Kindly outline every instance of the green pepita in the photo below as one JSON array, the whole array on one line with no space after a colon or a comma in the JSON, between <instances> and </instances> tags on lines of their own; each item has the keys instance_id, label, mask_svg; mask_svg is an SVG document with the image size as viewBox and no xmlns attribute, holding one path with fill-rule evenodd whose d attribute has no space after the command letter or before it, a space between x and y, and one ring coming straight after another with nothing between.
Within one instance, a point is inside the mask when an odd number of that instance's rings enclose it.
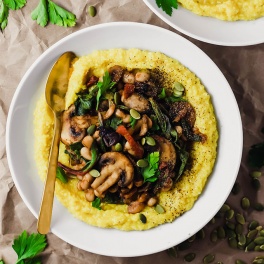
<instances>
[{"instance_id":1,"label":"green pepita","mask_svg":"<svg viewBox=\"0 0 264 264\"><path fill-rule=\"evenodd\" d=\"M238 213L237 213L235 217L237 222L242 225L246 224L245 223L245 219L243 215Z\"/></svg>"},{"instance_id":2,"label":"green pepita","mask_svg":"<svg viewBox=\"0 0 264 264\"><path fill-rule=\"evenodd\" d=\"M237 238L238 240L238 245L243 247L244 245L245 247L246 241L246 236L243 234L238 234Z\"/></svg>"},{"instance_id":3,"label":"green pepita","mask_svg":"<svg viewBox=\"0 0 264 264\"><path fill-rule=\"evenodd\" d=\"M255 245L254 251L261 251L260 246L261 245L257 245L256 247Z\"/></svg>"},{"instance_id":4,"label":"green pepita","mask_svg":"<svg viewBox=\"0 0 264 264\"><path fill-rule=\"evenodd\" d=\"M89 173L92 177L96 177L95 178L100 176L100 172L98 170L94 169L90 171Z\"/></svg>"},{"instance_id":5,"label":"green pepita","mask_svg":"<svg viewBox=\"0 0 264 264\"><path fill-rule=\"evenodd\" d=\"M138 120L139 118L140 120L141 116L139 112L134 109L130 109L130 114L133 118Z\"/></svg>"},{"instance_id":6,"label":"green pepita","mask_svg":"<svg viewBox=\"0 0 264 264\"><path fill-rule=\"evenodd\" d=\"M144 225L147 221L147 219L145 215L141 213L139 215L140 220Z\"/></svg>"},{"instance_id":7,"label":"green pepita","mask_svg":"<svg viewBox=\"0 0 264 264\"><path fill-rule=\"evenodd\" d=\"M155 211L160 214L164 213L165 211L165 209L159 204L158 203L155 207Z\"/></svg>"},{"instance_id":8,"label":"green pepita","mask_svg":"<svg viewBox=\"0 0 264 264\"><path fill-rule=\"evenodd\" d=\"M241 188L240 184L237 182L236 181L232 189L232 193L235 195L236 195L240 192Z\"/></svg>"},{"instance_id":9,"label":"green pepita","mask_svg":"<svg viewBox=\"0 0 264 264\"><path fill-rule=\"evenodd\" d=\"M121 98L120 93L116 92L114 94L114 103L117 105L119 105L121 101Z\"/></svg>"},{"instance_id":10,"label":"green pepita","mask_svg":"<svg viewBox=\"0 0 264 264\"><path fill-rule=\"evenodd\" d=\"M115 151L120 152L122 151L122 147L121 143L117 143L114 148L115 148Z\"/></svg>"},{"instance_id":11,"label":"green pepita","mask_svg":"<svg viewBox=\"0 0 264 264\"><path fill-rule=\"evenodd\" d=\"M230 247L235 249L235 247L236 249L238 245L237 242L236 238L232 237L228 239L228 243Z\"/></svg>"},{"instance_id":12,"label":"green pepita","mask_svg":"<svg viewBox=\"0 0 264 264\"><path fill-rule=\"evenodd\" d=\"M187 249L191 247L191 243L186 240L187 241L184 241L178 245L179 250L182 251Z\"/></svg>"},{"instance_id":13,"label":"green pepita","mask_svg":"<svg viewBox=\"0 0 264 264\"><path fill-rule=\"evenodd\" d=\"M235 228L236 235L237 234L242 234L243 232L243 225L238 223Z\"/></svg>"},{"instance_id":14,"label":"green pepita","mask_svg":"<svg viewBox=\"0 0 264 264\"><path fill-rule=\"evenodd\" d=\"M156 144L155 140L153 139L155 138L150 137L146 137L146 143L151 146L155 146Z\"/></svg>"},{"instance_id":15,"label":"green pepita","mask_svg":"<svg viewBox=\"0 0 264 264\"><path fill-rule=\"evenodd\" d=\"M253 171L250 173L251 177L256 178L262 177L260 176L262 175L260 171Z\"/></svg>"},{"instance_id":16,"label":"green pepita","mask_svg":"<svg viewBox=\"0 0 264 264\"><path fill-rule=\"evenodd\" d=\"M252 240L257 236L258 232L255 228L254 230L249 231L247 235L248 238Z\"/></svg>"},{"instance_id":17,"label":"green pepita","mask_svg":"<svg viewBox=\"0 0 264 264\"><path fill-rule=\"evenodd\" d=\"M136 164L137 164L138 167L143 168L148 166L149 164L147 160L141 159L139 160L138 160Z\"/></svg>"},{"instance_id":18,"label":"green pepita","mask_svg":"<svg viewBox=\"0 0 264 264\"><path fill-rule=\"evenodd\" d=\"M146 141L146 139L144 138L141 139L141 144L144 145L145 145Z\"/></svg>"},{"instance_id":19,"label":"green pepita","mask_svg":"<svg viewBox=\"0 0 264 264\"><path fill-rule=\"evenodd\" d=\"M260 230L259 234L260 236L264 236L264 230Z\"/></svg>"},{"instance_id":20,"label":"green pepita","mask_svg":"<svg viewBox=\"0 0 264 264\"><path fill-rule=\"evenodd\" d=\"M175 90L182 92L185 90L183 85L181 83L177 82L175 82L174 85Z\"/></svg>"},{"instance_id":21,"label":"green pepita","mask_svg":"<svg viewBox=\"0 0 264 264\"><path fill-rule=\"evenodd\" d=\"M220 225L217 229L217 235L219 239L223 239L227 236L226 235L224 228L221 226Z\"/></svg>"},{"instance_id":22,"label":"green pepita","mask_svg":"<svg viewBox=\"0 0 264 264\"><path fill-rule=\"evenodd\" d=\"M259 222L255 220L251 221L248 228L250 229L248 230L253 230L257 228L259 226Z\"/></svg>"},{"instance_id":23,"label":"green pepita","mask_svg":"<svg viewBox=\"0 0 264 264\"><path fill-rule=\"evenodd\" d=\"M219 213L224 213L228 210L230 210L230 206L226 204L223 204L219 211L221 212Z\"/></svg>"},{"instance_id":24,"label":"green pepita","mask_svg":"<svg viewBox=\"0 0 264 264\"><path fill-rule=\"evenodd\" d=\"M210 235L210 238L211 242L215 243L218 239L218 234L216 229L212 231Z\"/></svg>"},{"instance_id":25,"label":"green pepita","mask_svg":"<svg viewBox=\"0 0 264 264\"><path fill-rule=\"evenodd\" d=\"M253 241L251 242L246 246L245 251L246 252L253 251L256 245Z\"/></svg>"},{"instance_id":26,"label":"green pepita","mask_svg":"<svg viewBox=\"0 0 264 264\"><path fill-rule=\"evenodd\" d=\"M210 254L206 255L203 259L203 263L205 264L212 263L214 261L215 257L213 254Z\"/></svg>"},{"instance_id":27,"label":"green pepita","mask_svg":"<svg viewBox=\"0 0 264 264\"><path fill-rule=\"evenodd\" d=\"M226 227L232 230L235 230L235 224L233 222L227 221L226 223Z\"/></svg>"},{"instance_id":28,"label":"green pepita","mask_svg":"<svg viewBox=\"0 0 264 264\"><path fill-rule=\"evenodd\" d=\"M94 17L95 16L97 12L95 7L93 6L89 6L88 8L88 12L91 17Z\"/></svg>"},{"instance_id":29,"label":"green pepita","mask_svg":"<svg viewBox=\"0 0 264 264\"><path fill-rule=\"evenodd\" d=\"M96 130L96 125L90 125L87 129L87 134L92 136Z\"/></svg>"},{"instance_id":30,"label":"green pepita","mask_svg":"<svg viewBox=\"0 0 264 264\"><path fill-rule=\"evenodd\" d=\"M198 231L196 235L197 238L200 239L204 239L205 237L205 233L204 229L202 229Z\"/></svg>"},{"instance_id":31,"label":"green pepita","mask_svg":"<svg viewBox=\"0 0 264 264\"><path fill-rule=\"evenodd\" d=\"M173 248L169 248L167 251L167 253L170 257L177 258L178 256L178 247L171 247Z\"/></svg>"},{"instance_id":32,"label":"green pepita","mask_svg":"<svg viewBox=\"0 0 264 264\"><path fill-rule=\"evenodd\" d=\"M233 218L234 214L234 210L232 209L230 209L225 212L225 216L226 220L231 220Z\"/></svg>"},{"instance_id":33,"label":"green pepita","mask_svg":"<svg viewBox=\"0 0 264 264\"><path fill-rule=\"evenodd\" d=\"M183 93L183 92L176 90L174 90L173 93L174 96L177 97L181 97Z\"/></svg>"},{"instance_id":34,"label":"green pepita","mask_svg":"<svg viewBox=\"0 0 264 264\"><path fill-rule=\"evenodd\" d=\"M239 259L235 261L235 264L245 264L247 263Z\"/></svg>"},{"instance_id":35,"label":"green pepita","mask_svg":"<svg viewBox=\"0 0 264 264\"><path fill-rule=\"evenodd\" d=\"M264 243L264 237L260 236L254 239L254 243L258 245L263 245Z\"/></svg>"},{"instance_id":36,"label":"green pepita","mask_svg":"<svg viewBox=\"0 0 264 264\"><path fill-rule=\"evenodd\" d=\"M262 204L258 202L256 203L255 203L253 207L254 207L255 210L259 211L263 211L264 209L264 208L263 204Z\"/></svg>"},{"instance_id":37,"label":"green pepita","mask_svg":"<svg viewBox=\"0 0 264 264\"><path fill-rule=\"evenodd\" d=\"M196 256L196 254L194 253L190 253L184 256L184 260L187 262L190 262L194 260Z\"/></svg>"},{"instance_id":38,"label":"green pepita","mask_svg":"<svg viewBox=\"0 0 264 264\"><path fill-rule=\"evenodd\" d=\"M259 259L255 258L252 263L253 264L264 264L264 259Z\"/></svg>"},{"instance_id":39,"label":"green pepita","mask_svg":"<svg viewBox=\"0 0 264 264\"><path fill-rule=\"evenodd\" d=\"M195 234L193 235L189 238L188 239L189 242L194 242L196 238L196 235Z\"/></svg>"},{"instance_id":40,"label":"green pepita","mask_svg":"<svg viewBox=\"0 0 264 264\"><path fill-rule=\"evenodd\" d=\"M235 238L237 236L235 232L233 231L235 230L227 229L226 229L225 233L226 231L226 237L230 238L234 237Z\"/></svg>"},{"instance_id":41,"label":"green pepita","mask_svg":"<svg viewBox=\"0 0 264 264\"><path fill-rule=\"evenodd\" d=\"M253 178L251 182L253 188L258 191L261 187L261 185L259 179L255 178Z\"/></svg>"},{"instance_id":42,"label":"green pepita","mask_svg":"<svg viewBox=\"0 0 264 264\"><path fill-rule=\"evenodd\" d=\"M248 198L247 197L243 197L241 200L241 205L242 209L246 210L249 209L250 205L250 202Z\"/></svg>"}]
</instances>

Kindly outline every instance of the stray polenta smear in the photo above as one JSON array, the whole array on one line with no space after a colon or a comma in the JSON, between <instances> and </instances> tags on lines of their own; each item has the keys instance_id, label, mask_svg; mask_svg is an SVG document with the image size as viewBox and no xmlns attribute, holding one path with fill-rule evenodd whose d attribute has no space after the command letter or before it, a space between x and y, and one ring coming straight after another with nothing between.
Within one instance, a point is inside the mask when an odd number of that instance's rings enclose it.
<instances>
[{"instance_id":1,"label":"stray polenta smear","mask_svg":"<svg viewBox=\"0 0 264 264\"><path fill-rule=\"evenodd\" d=\"M179 62L159 52L153 52L136 49L111 49L94 51L86 56L81 57L74 63L72 73L70 77L68 91L66 95L66 111L72 106L79 96L87 87L87 78L93 79L101 77L114 66L118 65L130 72L139 69L150 73L162 83L162 89L159 94L156 101L149 97L153 107L157 107L158 100L177 99L177 97L171 96L173 85L176 90L175 95L180 97L184 92L183 102L189 101L187 105L194 109L196 117L194 127L199 129L199 135L204 135L202 142L193 142L189 151L191 166L187 166L180 177L174 180L173 185L166 191L157 192L156 196L158 200L157 206L144 206L139 213L128 213L128 204L116 204L104 202L97 197L94 202L89 202L85 196L85 191L77 189L78 178L70 178L66 184L57 179L55 193L60 202L77 218L91 225L106 228L114 228L122 230L146 230L174 220L185 212L191 209L201 193L213 169L217 153L217 147L218 135L216 119L210 96L197 76ZM35 158L39 174L42 180L46 178L49 152L52 140L53 122L52 116L43 96L38 100L34 114ZM64 167L71 166L65 145L61 142L60 147L59 161ZM149 144L151 149L155 143L166 142L157 136L149 137L147 133L140 141L142 145ZM132 122L145 114L135 111L129 111L134 118L128 122ZM147 166L148 162L142 159L136 163L138 167ZM161 157L163 152L151 152L153 159ZM123 146L119 142L112 151L120 151ZM174 141L175 131L171 130L170 142ZM98 178L99 172L94 170L93 175ZM140 220L141 213L145 216L144 221ZM177 157L181 156L176 149ZM153 181L153 177L147 180ZM95 208L95 202L99 202ZM123 123L122 128L124 133L124 127Z\"/></svg>"},{"instance_id":2,"label":"stray polenta smear","mask_svg":"<svg viewBox=\"0 0 264 264\"><path fill-rule=\"evenodd\" d=\"M221 20L233 21L242 20L254 20L264 16L264 7L263 0L178 0L179 3L185 8L191 11L196 14L204 16L214 17Z\"/></svg>"}]
</instances>

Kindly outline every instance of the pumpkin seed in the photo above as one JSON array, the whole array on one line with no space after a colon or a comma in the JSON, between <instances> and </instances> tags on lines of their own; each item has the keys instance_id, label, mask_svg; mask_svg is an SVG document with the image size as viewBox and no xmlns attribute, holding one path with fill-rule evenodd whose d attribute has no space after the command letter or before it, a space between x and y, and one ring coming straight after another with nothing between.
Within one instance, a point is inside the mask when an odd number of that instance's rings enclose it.
<instances>
[{"instance_id":1,"label":"pumpkin seed","mask_svg":"<svg viewBox=\"0 0 264 264\"><path fill-rule=\"evenodd\" d=\"M258 232L255 228L254 230L249 231L247 235L248 238L253 240L256 236L257 236Z\"/></svg>"},{"instance_id":2,"label":"pumpkin seed","mask_svg":"<svg viewBox=\"0 0 264 264\"><path fill-rule=\"evenodd\" d=\"M177 247L174 247L167 249L167 254L171 257L177 258L178 256L178 248Z\"/></svg>"},{"instance_id":3,"label":"pumpkin seed","mask_svg":"<svg viewBox=\"0 0 264 264\"><path fill-rule=\"evenodd\" d=\"M88 8L88 12L91 17L94 17L95 16L97 12L95 7L93 6L89 6Z\"/></svg>"},{"instance_id":4,"label":"pumpkin seed","mask_svg":"<svg viewBox=\"0 0 264 264\"><path fill-rule=\"evenodd\" d=\"M243 232L243 225L241 224L237 224L235 228L235 231L237 235L240 234L244 233Z\"/></svg>"},{"instance_id":5,"label":"pumpkin seed","mask_svg":"<svg viewBox=\"0 0 264 264\"><path fill-rule=\"evenodd\" d=\"M264 259L257 259L255 258L252 263L253 264L264 264Z\"/></svg>"},{"instance_id":6,"label":"pumpkin seed","mask_svg":"<svg viewBox=\"0 0 264 264\"><path fill-rule=\"evenodd\" d=\"M186 240L186 241L183 242L178 245L179 250L182 251L187 249L191 247L191 243Z\"/></svg>"},{"instance_id":7,"label":"pumpkin seed","mask_svg":"<svg viewBox=\"0 0 264 264\"><path fill-rule=\"evenodd\" d=\"M235 224L233 222L227 221L226 224L227 227L232 230L235 230Z\"/></svg>"},{"instance_id":8,"label":"pumpkin seed","mask_svg":"<svg viewBox=\"0 0 264 264\"><path fill-rule=\"evenodd\" d=\"M254 242L255 244L260 245L264 244L264 237L260 236L256 238L255 237Z\"/></svg>"},{"instance_id":9,"label":"pumpkin seed","mask_svg":"<svg viewBox=\"0 0 264 264\"><path fill-rule=\"evenodd\" d=\"M177 138L178 134L176 130L175 129L171 129L170 133L171 135L172 136L176 138Z\"/></svg>"},{"instance_id":10,"label":"pumpkin seed","mask_svg":"<svg viewBox=\"0 0 264 264\"><path fill-rule=\"evenodd\" d=\"M141 213L139 215L140 220L144 225L147 221L147 219L145 215Z\"/></svg>"},{"instance_id":11,"label":"pumpkin seed","mask_svg":"<svg viewBox=\"0 0 264 264\"><path fill-rule=\"evenodd\" d=\"M153 139L155 138L150 137L146 137L146 143L151 146L155 146L156 144L155 140Z\"/></svg>"},{"instance_id":12,"label":"pumpkin seed","mask_svg":"<svg viewBox=\"0 0 264 264\"><path fill-rule=\"evenodd\" d=\"M190 253L184 256L184 260L187 262L190 262L194 260L196 256L196 254L194 253Z\"/></svg>"},{"instance_id":13,"label":"pumpkin seed","mask_svg":"<svg viewBox=\"0 0 264 264\"><path fill-rule=\"evenodd\" d=\"M254 207L255 210L259 211L263 211L264 209L264 208L263 204L259 203L255 203L253 207Z\"/></svg>"},{"instance_id":14,"label":"pumpkin seed","mask_svg":"<svg viewBox=\"0 0 264 264\"><path fill-rule=\"evenodd\" d=\"M205 264L212 263L214 261L215 257L213 254L210 254L206 255L203 259L203 263Z\"/></svg>"},{"instance_id":15,"label":"pumpkin seed","mask_svg":"<svg viewBox=\"0 0 264 264\"><path fill-rule=\"evenodd\" d=\"M224 213L228 210L230 210L230 206L226 204L223 204L219 211L221 212L219 213Z\"/></svg>"},{"instance_id":16,"label":"pumpkin seed","mask_svg":"<svg viewBox=\"0 0 264 264\"><path fill-rule=\"evenodd\" d=\"M235 249L236 247L237 249L237 242L236 238L232 237L228 239L228 243L230 247Z\"/></svg>"},{"instance_id":17,"label":"pumpkin seed","mask_svg":"<svg viewBox=\"0 0 264 264\"><path fill-rule=\"evenodd\" d=\"M247 210L250 206L250 202L248 198L247 197L243 197L241 200L241 205L242 209Z\"/></svg>"},{"instance_id":18,"label":"pumpkin seed","mask_svg":"<svg viewBox=\"0 0 264 264\"><path fill-rule=\"evenodd\" d=\"M141 139L141 144L144 145L145 145L146 141L146 139L144 138Z\"/></svg>"},{"instance_id":19,"label":"pumpkin seed","mask_svg":"<svg viewBox=\"0 0 264 264\"><path fill-rule=\"evenodd\" d=\"M235 261L235 264L245 264L247 263L239 259Z\"/></svg>"},{"instance_id":20,"label":"pumpkin seed","mask_svg":"<svg viewBox=\"0 0 264 264\"><path fill-rule=\"evenodd\" d=\"M264 245L260 245L259 247L261 248L259 249L263 251L264 249Z\"/></svg>"},{"instance_id":21,"label":"pumpkin seed","mask_svg":"<svg viewBox=\"0 0 264 264\"><path fill-rule=\"evenodd\" d=\"M220 225L217 229L217 235L219 239L223 239L227 236L226 235L224 228L221 226Z\"/></svg>"},{"instance_id":22,"label":"pumpkin seed","mask_svg":"<svg viewBox=\"0 0 264 264\"><path fill-rule=\"evenodd\" d=\"M259 190L261 187L261 185L259 179L255 178L253 178L251 182L252 186L255 190Z\"/></svg>"},{"instance_id":23,"label":"pumpkin seed","mask_svg":"<svg viewBox=\"0 0 264 264\"><path fill-rule=\"evenodd\" d=\"M117 143L115 146L115 151L119 152L122 151L122 147L121 143Z\"/></svg>"},{"instance_id":24,"label":"pumpkin seed","mask_svg":"<svg viewBox=\"0 0 264 264\"><path fill-rule=\"evenodd\" d=\"M262 175L260 171L253 171L250 173L251 177L256 178L262 177L260 176Z\"/></svg>"},{"instance_id":25,"label":"pumpkin seed","mask_svg":"<svg viewBox=\"0 0 264 264\"><path fill-rule=\"evenodd\" d=\"M238 240L238 245L243 247L244 245L245 247L246 241L246 236L243 234L238 234L237 238Z\"/></svg>"},{"instance_id":26,"label":"pumpkin seed","mask_svg":"<svg viewBox=\"0 0 264 264\"><path fill-rule=\"evenodd\" d=\"M183 93L183 92L176 90L174 90L173 93L174 96L177 97L181 97Z\"/></svg>"},{"instance_id":27,"label":"pumpkin seed","mask_svg":"<svg viewBox=\"0 0 264 264\"><path fill-rule=\"evenodd\" d=\"M250 229L248 230L253 230L257 228L259 224L258 221L254 220L252 221L251 221L248 228Z\"/></svg>"},{"instance_id":28,"label":"pumpkin seed","mask_svg":"<svg viewBox=\"0 0 264 264\"><path fill-rule=\"evenodd\" d=\"M96 125L92 124L94 125L90 125L87 129L87 134L92 136L96 130Z\"/></svg>"},{"instance_id":29,"label":"pumpkin seed","mask_svg":"<svg viewBox=\"0 0 264 264\"><path fill-rule=\"evenodd\" d=\"M255 246L256 246L254 242L250 242L247 246L246 245L245 252L248 252L254 250Z\"/></svg>"},{"instance_id":30,"label":"pumpkin seed","mask_svg":"<svg viewBox=\"0 0 264 264\"><path fill-rule=\"evenodd\" d=\"M234 214L234 210L232 209L230 209L225 212L225 217L227 220L231 220L233 218Z\"/></svg>"},{"instance_id":31,"label":"pumpkin seed","mask_svg":"<svg viewBox=\"0 0 264 264\"><path fill-rule=\"evenodd\" d=\"M200 239L204 239L205 237L205 233L204 229L202 229L198 231L196 235L197 238Z\"/></svg>"},{"instance_id":32,"label":"pumpkin seed","mask_svg":"<svg viewBox=\"0 0 264 264\"><path fill-rule=\"evenodd\" d=\"M185 90L183 85L181 83L177 82L175 82L174 85L175 90L182 92Z\"/></svg>"},{"instance_id":33,"label":"pumpkin seed","mask_svg":"<svg viewBox=\"0 0 264 264\"><path fill-rule=\"evenodd\" d=\"M94 169L93 168L90 172L89 170L89 173L91 176L96 178L100 176L100 172L98 170Z\"/></svg>"},{"instance_id":34,"label":"pumpkin seed","mask_svg":"<svg viewBox=\"0 0 264 264\"><path fill-rule=\"evenodd\" d=\"M211 242L215 243L218 239L218 237L217 230L213 230L210 235L210 238Z\"/></svg>"},{"instance_id":35,"label":"pumpkin seed","mask_svg":"<svg viewBox=\"0 0 264 264\"><path fill-rule=\"evenodd\" d=\"M119 105L121 101L121 98L120 93L116 92L114 94L114 103L117 105Z\"/></svg>"},{"instance_id":36,"label":"pumpkin seed","mask_svg":"<svg viewBox=\"0 0 264 264\"><path fill-rule=\"evenodd\" d=\"M137 120L141 118L141 116L139 112L134 109L130 109L130 114L133 118Z\"/></svg>"},{"instance_id":37,"label":"pumpkin seed","mask_svg":"<svg viewBox=\"0 0 264 264\"><path fill-rule=\"evenodd\" d=\"M216 222L215 217L213 217L210 222L212 224L214 224Z\"/></svg>"},{"instance_id":38,"label":"pumpkin seed","mask_svg":"<svg viewBox=\"0 0 264 264\"><path fill-rule=\"evenodd\" d=\"M245 219L243 215L238 213L236 215L236 221L242 225L246 224L245 223Z\"/></svg>"},{"instance_id":39,"label":"pumpkin seed","mask_svg":"<svg viewBox=\"0 0 264 264\"><path fill-rule=\"evenodd\" d=\"M141 159L139 160L138 160L136 164L137 164L138 167L143 168L148 166L149 164L147 160Z\"/></svg>"},{"instance_id":40,"label":"pumpkin seed","mask_svg":"<svg viewBox=\"0 0 264 264\"><path fill-rule=\"evenodd\" d=\"M240 184L237 182L236 181L232 189L232 193L235 195L236 195L240 192L241 188Z\"/></svg>"},{"instance_id":41,"label":"pumpkin seed","mask_svg":"<svg viewBox=\"0 0 264 264\"><path fill-rule=\"evenodd\" d=\"M226 232L226 237L230 238L234 237L235 238L237 236L235 232L233 230L229 229L228 229L224 232Z\"/></svg>"},{"instance_id":42,"label":"pumpkin seed","mask_svg":"<svg viewBox=\"0 0 264 264\"><path fill-rule=\"evenodd\" d=\"M264 236L264 230L260 230L259 234L260 236Z\"/></svg>"},{"instance_id":43,"label":"pumpkin seed","mask_svg":"<svg viewBox=\"0 0 264 264\"><path fill-rule=\"evenodd\" d=\"M255 246L254 251L262 251L260 249L260 245L256 245L258 246Z\"/></svg>"},{"instance_id":44,"label":"pumpkin seed","mask_svg":"<svg viewBox=\"0 0 264 264\"><path fill-rule=\"evenodd\" d=\"M257 256L254 258L258 260L259 259L264 259L264 256Z\"/></svg>"},{"instance_id":45,"label":"pumpkin seed","mask_svg":"<svg viewBox=\"0 0 264 264\"><path fill-rule=\"evenodd\" d=\"M196 238L196 235L195 234L193 235L189 238L188 239L189 242L194 242Z\"/></svg>"},{"instance_id":46,"label":"pumpkin seed","mask_svg":"<svg viewBox=\"0 0 264 264\"><path fill-rule=\"evenodd\" d=\"M256 229L259 231L260 231L264 228L262 226L258 226Z\"/></svg>"},{"instance_id":47,"label":"pumpkin seed","mask_svg":"<svg viewBox=\"0 0 264 264\"><path fill-rule=\"evenodd\" d=\"M165 209L159 204L158 203L155 207L155 211L160 214L164 213L165 211Z\"/></svg>"}]
</instances>

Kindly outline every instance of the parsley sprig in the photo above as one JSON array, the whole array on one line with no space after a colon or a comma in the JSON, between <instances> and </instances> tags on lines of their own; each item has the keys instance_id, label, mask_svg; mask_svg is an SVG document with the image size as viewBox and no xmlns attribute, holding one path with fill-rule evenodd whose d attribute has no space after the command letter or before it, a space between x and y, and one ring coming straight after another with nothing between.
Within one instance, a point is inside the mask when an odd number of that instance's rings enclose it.
<instances>
[{"instance_id":1,"label":"parsley sprig","mask_svg":"<svg viewBox=\"0 0 264 264\"><path fill-rule=\"evenodd\" d=\"M153 152L149 154L148 154L146 159L148 162L148 166L142 169L142 173L144 180L144 182L154 182L158 179L159 173L158 167L159 165L159 161L160 155L158 151L157 152Z\"/></svg>"},{"instance_id":2,"label":"parsley sprig","mask_svg":"<svg viewBox=\"0 0 264 264\"><path fill-rule=\"evenodd\" d=\"M17 237L14 241L12 246L14 250L17 254L18 258L16 262L16 264L28 263L33 264L39 264L41 263L40 259L36 257L36 256L44 250L47 244L46 240L46 236L37 233L33 233L29 236L25 230L24 230L19 237ZM1 259L1 263L5 263Z\"/></svg>"},{"instance_id":3,"label":"parsley sprig","mask_svg":"<svg viewBox=\"0 0 264 264\"><path fill-rule=\"evenodd\" d=\"M40 1L38 5L33 11L31 14L32 19L37 21L37 22L40 26L44 27L47 25L48 21L55 25L67 27L71 27L75 25L76 23L76 16L72 13L54 3L53 1L49 0L40 0Z\"/></svg>"},{"instance_id":4,"label":"parsley sprig","mask_svg":"<svg viewBox=\"0 0 264 264\"><path fill-rule=\"evenodd\" d=\"M176 0L156 0L156 3L159 8L162 8L163 11L170 16L171 16L173 12L173 8L177 9L178 7L178 1Z\"/></svg>"}]
</instances>

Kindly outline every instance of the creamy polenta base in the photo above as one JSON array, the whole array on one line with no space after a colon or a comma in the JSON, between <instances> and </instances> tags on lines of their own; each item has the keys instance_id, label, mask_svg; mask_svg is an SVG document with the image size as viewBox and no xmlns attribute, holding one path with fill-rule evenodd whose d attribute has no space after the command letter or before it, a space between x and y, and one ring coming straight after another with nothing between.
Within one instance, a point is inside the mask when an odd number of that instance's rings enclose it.
<instances>
[{"instance_id":1,"label":"creamy polenta base","mask_svg":"<svg viewBox=\"0 0 264 264\"><path fill-rule=\"evenodd\" d=\"M191 11L196 14L204 16L214 17L221 20L233 21L240 20L254 20L264 16L264 0L178 0L179 3L185 8Z\"/></svg>"},{"instance_id":2,"label":"creamy polenta base","mask_svg":"<svg viewBox=\"0 0 264 264\"><path fill-rule=\"evenodd\" d=\"M216 157L218 135L216 119L210 97L198 78L189 70L177 61L159 52L152 52L135 49L123 50L125 49L110 49L112 50L96 51L86 56L81 57L74 63L72 74L70 78L68 91L66 97L66 110L76 99L76 93L82 90L84 86L85 78L88 72L96 76L102 76L105 71L110 67L114 65L119 65L128 69L153 69L158 68L167 73L168 79L172 82L179 82L184 85L187 99L195 109L196 113L196 123L202 133L206 134L207 138L206 143L195 143L191 155L194 162L191 170L186 170L181 178L170 191L159 193L159 203L166 211L161 214L157 213L153 207L147 207L141 212L146 216L147 220L145 224L140 221L139 217L139 213L131 214L127 213L127 205L106 204L102 203L102 211L92 207L92 204L85 199L84 192L77 190L77 179L71 179L65 184L58 180L56 182L56 195L60 202L77 218L91 225L106 228L115 228L123 230L146 230L173 220L192 208L194 203L202 192L207 180L213 169ZM35 157L39 174L44 182L47 173L48 159L52 139L53 123L53 117L46 103L43 95L37 103L34 115L35 153ZM61 143L60 150L59 161L69 166L68 156L64 152L64 147Z\"/></svg>"}]
</instances>

